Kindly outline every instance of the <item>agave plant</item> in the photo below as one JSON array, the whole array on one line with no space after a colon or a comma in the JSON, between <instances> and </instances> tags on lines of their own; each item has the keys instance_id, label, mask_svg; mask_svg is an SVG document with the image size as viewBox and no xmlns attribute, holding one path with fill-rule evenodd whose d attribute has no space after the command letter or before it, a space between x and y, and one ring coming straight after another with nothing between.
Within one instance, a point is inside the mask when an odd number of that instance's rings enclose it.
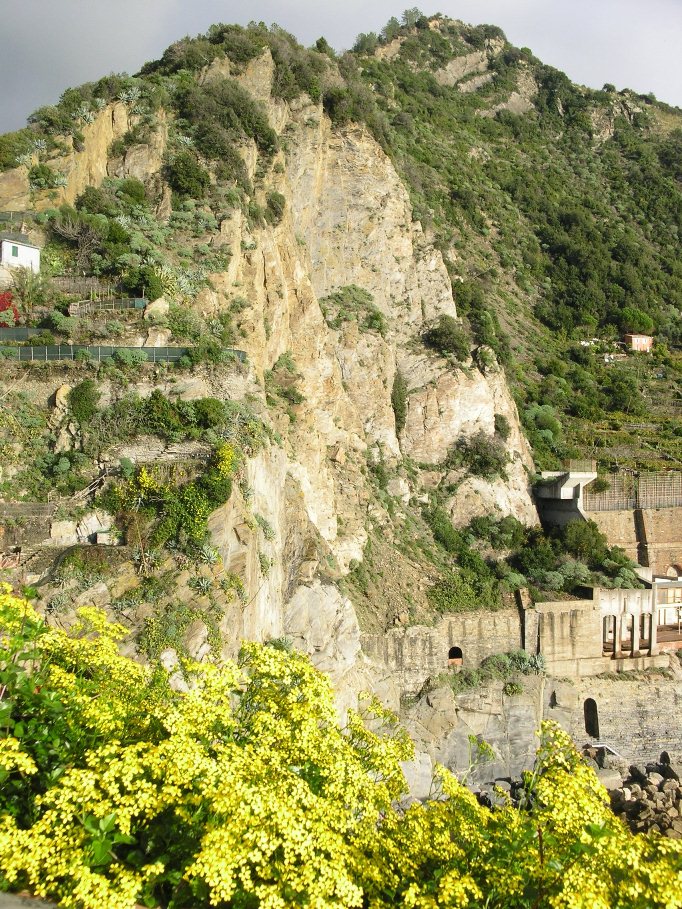
<instances>
[{"instance_id":1,"label":"agave plant","mask_svg":"<svg viewBox=\"0 0 682 909\"><path fill-rule=\"evenodd\" d=\"M208 578L196 576L189 579L188 585L190 588L203 595L207 595L212 590L212 581Z\"/></svg>"},{"instance_id":2,"label":"agave plant","mask_svg":"<svg viewBox=\"0 0 682 909\"><path fill-rule=\"evenodd\" d=\"M95 114L91 110L88 104L84 102L84 103L79 106L75 113L76 118L79 119L88 124L93 122L95 118Z\"/></svg>"},{"instance_id":3,"label":"agave plant","mask_svg":"<svg viewBox=\"0 0 682 909\"><path fill-rule=\"evenodd\" d=\"M139 100L141 96L141 91L139 87L135 86L130 87L121 91L118 96L118 100L125 103L133 103Z\"/></svg>"},{"instance_id":4,"label":"agave plant","mask_svg":"<svg viewBox=\"0 0 682 909\"><path fill-rule=\"evenodd\" d=\"M201 546L198 552L198 559L203 563L209 565L216 565L220 559L220 555L217 549L206 544Z\"/></svg>"}]
</instances>

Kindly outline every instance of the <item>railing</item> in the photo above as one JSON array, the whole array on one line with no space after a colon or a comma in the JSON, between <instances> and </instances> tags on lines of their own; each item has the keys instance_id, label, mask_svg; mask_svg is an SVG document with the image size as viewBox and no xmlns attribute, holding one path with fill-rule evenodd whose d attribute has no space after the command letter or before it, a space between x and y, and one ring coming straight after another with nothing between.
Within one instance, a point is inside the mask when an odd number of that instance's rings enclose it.
<instances>
[{"instance_id":1,"label":"railing","mask_svg":"<svg viewBox=\"0 0 682 909\"><path fill-rule=\"evenodd\" d=\"M63 292L88 296L93 295L96 297L111 297L119 290L118 285L108 282L103 281L95 277L56 276L51 279L54 286Z\"/></svg>"},{"instance_id":2,"label":"railing","mask_svg":"<svg viewBox=\"0 0 682 909\"><path fill-rule=\"evenodd\" d=\"M0 222L12 222L17 220L22 221L26 219L26 217L31 217L35 215L36 211L18 211L9 210L5 211L0 211Z\"/></svg>"},{"instance_id":3,"label":"railing","mask_svg":"<svg viewBox=\"0 0 682 909\"><path fill-rule=\"evenodd\" d=\"M641 509L669 508L682 506L682 472L660 472L648 474L634 475L613 475L608 478L610 489L597 493L591 492L588 486L584 493L583 500L585 511L596 512Z\"/></svg>"},{"instance_id":4,"label":"railing","mask_svg":"<svg viewBox=\"0 0 682 909\"><path fill-rule=\"evenodd\" d=\"M144 310L148 302L146 298L112 298L114 297L97 300L86 300L73 303L69 305L68 310L70 316L79 316L88 314L97 311L110 311L134 309L140 310Z\"/></svg>"},{"instance_id":5,"label":"railing","mask_svg":"<svg viewBox=\"0 0 682 909\"><path fill-rule=\"evenodd\" d=\"M597 471L597 465L595 460L577 459L570 459L564 462L564 467L570 471L575 472L584 472L593 473Z\"/></svg>"},{"instance_id":6,"label":"railing","mask_svg":"<svg viewBox=\"0 0 682 909\"><path fill-rule=\"evenodd\" d=\"M55 504L35 502L0 502L0 518L35 518L35 519L52 517L56 508Z\"/></svg>"},{"instance_id":7,"label":"railing","mask_svg":"<svg viewBox=\"0 0 682 909\"><path fill-rule=\"evenodd\" d=\"M192 350L187 347L135 347L72 345L60 345L13 347L0 345L0 358L19 360L21 362L45 362L77 359L80 353L84 352L87 358L99 362L111 358L118 352L144 353L146 362L177 362ZM247 359L244 351L232 348L225 348L224 352L231 355L242 363Z\"/></svg>"},{"instance_id":8,"label":"railing","mask_svg":"<svg viewBox=\"0 0 682 909\"><path fill-rule=\"evenodd\" d=\"M24 341L41 334L45 330L40 328L20 327L0 327L0 340Z\"/></svg>"}]
</instances>

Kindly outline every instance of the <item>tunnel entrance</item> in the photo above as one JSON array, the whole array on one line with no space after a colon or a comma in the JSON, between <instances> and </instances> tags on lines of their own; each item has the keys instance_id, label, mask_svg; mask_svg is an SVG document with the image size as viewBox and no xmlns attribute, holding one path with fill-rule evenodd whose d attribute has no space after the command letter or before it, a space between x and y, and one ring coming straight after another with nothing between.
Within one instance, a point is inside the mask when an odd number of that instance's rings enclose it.
<instances>
[{"instance_id":1,"label":"tunnel entrance","mask_svg":"<svg viewBox=\"0 0 682 909\"><path fill-rule=\"evenodd\" d=\"M463 662L463 654L461 648L456 646L454 646L449 649L448 654L448 666L461 666Z\"/></svg>"},{"instance_id":2,"label":"tunnel entrance","mask_svg":"<svg viewBox=\"0 0 682 909\"><path fill-rule=\"evenodd\" d=\"M595 699L589 698L584 701L584 712L585 730L588 735L593 738L599 739L599 732L598 709Z\"/></svg>"}]
</instances>

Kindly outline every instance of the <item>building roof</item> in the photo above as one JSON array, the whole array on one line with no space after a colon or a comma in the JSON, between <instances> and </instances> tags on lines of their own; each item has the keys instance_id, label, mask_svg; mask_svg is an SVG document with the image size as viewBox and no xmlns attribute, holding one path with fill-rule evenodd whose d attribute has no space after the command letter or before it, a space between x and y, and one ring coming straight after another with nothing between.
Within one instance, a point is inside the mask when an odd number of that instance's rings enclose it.
<instances>
[{"instance_id":1,"label":"building roof","mask_svg":"<svg viewBox=\"0 0 682 909\"><path fill-rule=\"evenodd\" d=\"M0 242L6 241L21 245L35 249L40 249L40 247L30 242L29 238L26 234L6 232L0 233Z\"/></svg>"},{"instance_id":2,"label":"building roof","mask_svg":"<svg viewBox=\"0 0 682 909\"><path fill-rule=\"evenodd\" d=\"M625 338L629 338L633 339L637 338L648 339L653 339L653 336L647 334L636 332L629 332L624 335Z\"/></svg>"}]
</instances>

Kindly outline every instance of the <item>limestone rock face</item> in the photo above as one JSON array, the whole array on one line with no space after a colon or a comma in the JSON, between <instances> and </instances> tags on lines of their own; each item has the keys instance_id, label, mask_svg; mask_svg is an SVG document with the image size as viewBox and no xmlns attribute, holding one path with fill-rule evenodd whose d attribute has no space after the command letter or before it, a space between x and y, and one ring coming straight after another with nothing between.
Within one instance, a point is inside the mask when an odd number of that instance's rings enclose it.
<instances>
[{"instance_id":1,"label":"limestone rock face","mask_svg":"<svg viewBox=\"0 0 682 909\"><path fill-rule=\"evenodd\" d=\"M354 705L361 690L372 689L390 708L400 709L401 682L391 662L362 653L361 627L367 619L335 583L363 560L370 531L379 529L388 547L398 538L404 512L444 479L447 454L458 441L479 434L494 435L496 413L509 423L507 476L495 479L463 477L446 505L457 524L481 513L511 514L528 524L537 521L526 478L531 459L503 372L495 364L479 369L473 361L459 368L425 348L420 337L440 315L458 316L443 256L413 216L409 195L389 157L365 129L354 125L335 129L319 104L304 96L288 103L271 97L274 63L267 49L238 72L226 59L212 62L199 76L205 82L232 76L264 106L272 128L285 137L272 165L265 168L252 141L239 149L261 205L271 191L286 199L279 224L253 224L239 208L225 214L210 243L230 247L230 261L191 302L194 309L209 320L229 311L239 296L239 343L249 358L245 367L149 377L146 371L130 390L146 397L155 387L181 401L213 396L245 401L269 424L274 442L247 456L229 501L211 515L208 529L225 577L239 578L245 595L222 598L219 626L225 657L236 656L242 638L266 641L287 636L334 680L341 709ZM524 736L532 713L530 701L508 703L498 691L491 702L455 701L445 693L420 706L413 719L421 750L414 772L423 785L434 759L459 767L469 732L491 734L498 743L500 769L514 766L510 730L517 706ZM134 118L124 104L111 104L86 129L85 149L52 162L68 179L58 201L72 202L87 185L98 186L106 175L134 176L154 187L160 217L169 218L172 200L159 172L168 129L163 117L149 142L129 148L121 159L107 161L108 145L134 125ZM123 458L142 463L206 459L207 447L197 443L170 444L139 438L104 452L100 465L115 465ZM351 284L369 292L384 321L379 330L358 313L336 322L325 311L324 297ZM468 75L482 81L499 46L493 40L482 50L455 60L438 76L442 84L453 85ZM285 353L291 358L300 399L287 406L265 393L274 368ZM110 520L96 514L78 524L53 522L53 541L65 545L105 534ZM410 613L392 603L387 585L387 620L370 617L382 634L396 623L426 640L429 628L409 629ZM23 192L21 172L0 175L0 209L27 207L9 200ZM408 386L405 427L397 434L391 395L398 371ZM198 660L207 654L208 630L200 618L187 630L184 645ZM167 334L150 324L138 342L163 346ZM378 466L391 472L380 497L369 473ZM68 423L67 387L58 394L57 426ZM145 318L166 316L168 303L160 299L146 307ZM183 685L171 652L166 659L176 685ZM414 588L422 593L432 578L417 577ZM186 578L177 580L182 595L192 596ZM116 391L102 387L102 403L109 403ZM387 55L400 48L396 42L381 51Z\"/></svg>"},{"instance_id":2,"label":"limestone rock face","mask_svg":"<svg viewBox=\"0 0 682 909\"><path fill-rule=\"evenodd\" d=\"M76 530L78 541L82 543L91 542L95 542L98 534L109 530L113 522L111 516L106 512L99 510L95 510L84 515L77 524Z\"/></svg>"},{"instance_id":3,"label":"limestone rock face","mask_svg":"<svg viewBox=\"0 0 682 909\"><path fill-rule=\"evenodd\" d=\"M470 736L484 740L491 745L494 755L492 759L477 765L471 780L478 785L487 785L499 778L519 776L524 769L531 769L534 763L536 743L534 734L542 718L542 699L543 685L541 679L525 679L522 693L510 696L503 694L502 683L493 683L482 689L455 695L449 687L439 687L420 698L413 708L405 714L405 723L417 746L418 752L456 772L465 772L477 757L470 741Z\"/></svg>"},{"instance_id":4,"label":"limestone rock face","mask_svg":"<svg viewBox=\"0 0 682 909\"><path fill-rule=\"evenodd\" d=\"M66 177L66 185L49 192L42 192L33 200L28 181L28 168L22 167L0 174L0 210L24 210L32 208L39 210L55 207L64 203L72 204L87 186L98 186L107 175L108 149L112 142L123 135L129 129L130 119L127 106L120 102L114 102L103 108L90 124L83 126L84 143L82 152L74 150L47 163Z\"/></svg>"},{"instance_id":5,"label":"limestone rock face","mask_svg":"<svg viewBox=\"0 0 682 909\"><path fill-rule=\"evenodd\" d=\"M376 142L363 130L354 127L340 132L332 130L328 118L321 116L316 127L300 127L301 135L288 162L292 206L298 233L305 239L310 255L313 289L320 298L344 285L355 284L370 292L376 305L384 312L400 319L393 327L403 335L411 328L442 313L455 315L456 311L442 255L428 243L418 222L413 222L408 195L391 162Z\"/></svg>"},{"instance_id":6,"label":"limestone rock face","mask_svg":"<svg viewBox=\"0 0 682 909\"><path fill-rule=\"evenodd\" d=\"M17 167L0 174L0 201L3 210L14 211L22 211L28 209L30 205L30 190L28 180L28 169L24 167Z\"/></svg>"},{"instance_id":7,"label":"limestone rock face","mask_svg":"<svg viewBox=\"0 0 682 909\"><path fill-rule=\"evenodd\" d=\"M162 165L168 137L168 130L166 118L163 111L160 111L156 119L155 128L152 132L147 142L133 145L126 149L124 156L116 162L109 162L107 169L109 175L121 178L132 177L144 182L159 171Z\"/></svg>"},{"instance_id":8,"label":"limestone rock face","mask_svg":"<svg viewBox=\"0 0 682 909\"><path fill-rule=\"evenodd\" d=\"M440 85L453 86L466 76L475 73L485 73L489 67L489 61L500 53L504 46L504 41L500 39L486 40L486 47L479 51L456 57L449 61L446 66L436 71L435 76Z\"/></svg>"},{"instance_id":9,"label":"limestone rock face","mask_svg":"<svg viewBox=\"0 0 682 909\"><path fill-rule=\"evenodd\" d=\"M286 607L284 633L291 637L297 646L309 654L316 667L335 676L343 676L354 664L360 652L360 630L352 604L334 587L317 581L310 585L300 585Z\"/></svg>"}]
</instances>

